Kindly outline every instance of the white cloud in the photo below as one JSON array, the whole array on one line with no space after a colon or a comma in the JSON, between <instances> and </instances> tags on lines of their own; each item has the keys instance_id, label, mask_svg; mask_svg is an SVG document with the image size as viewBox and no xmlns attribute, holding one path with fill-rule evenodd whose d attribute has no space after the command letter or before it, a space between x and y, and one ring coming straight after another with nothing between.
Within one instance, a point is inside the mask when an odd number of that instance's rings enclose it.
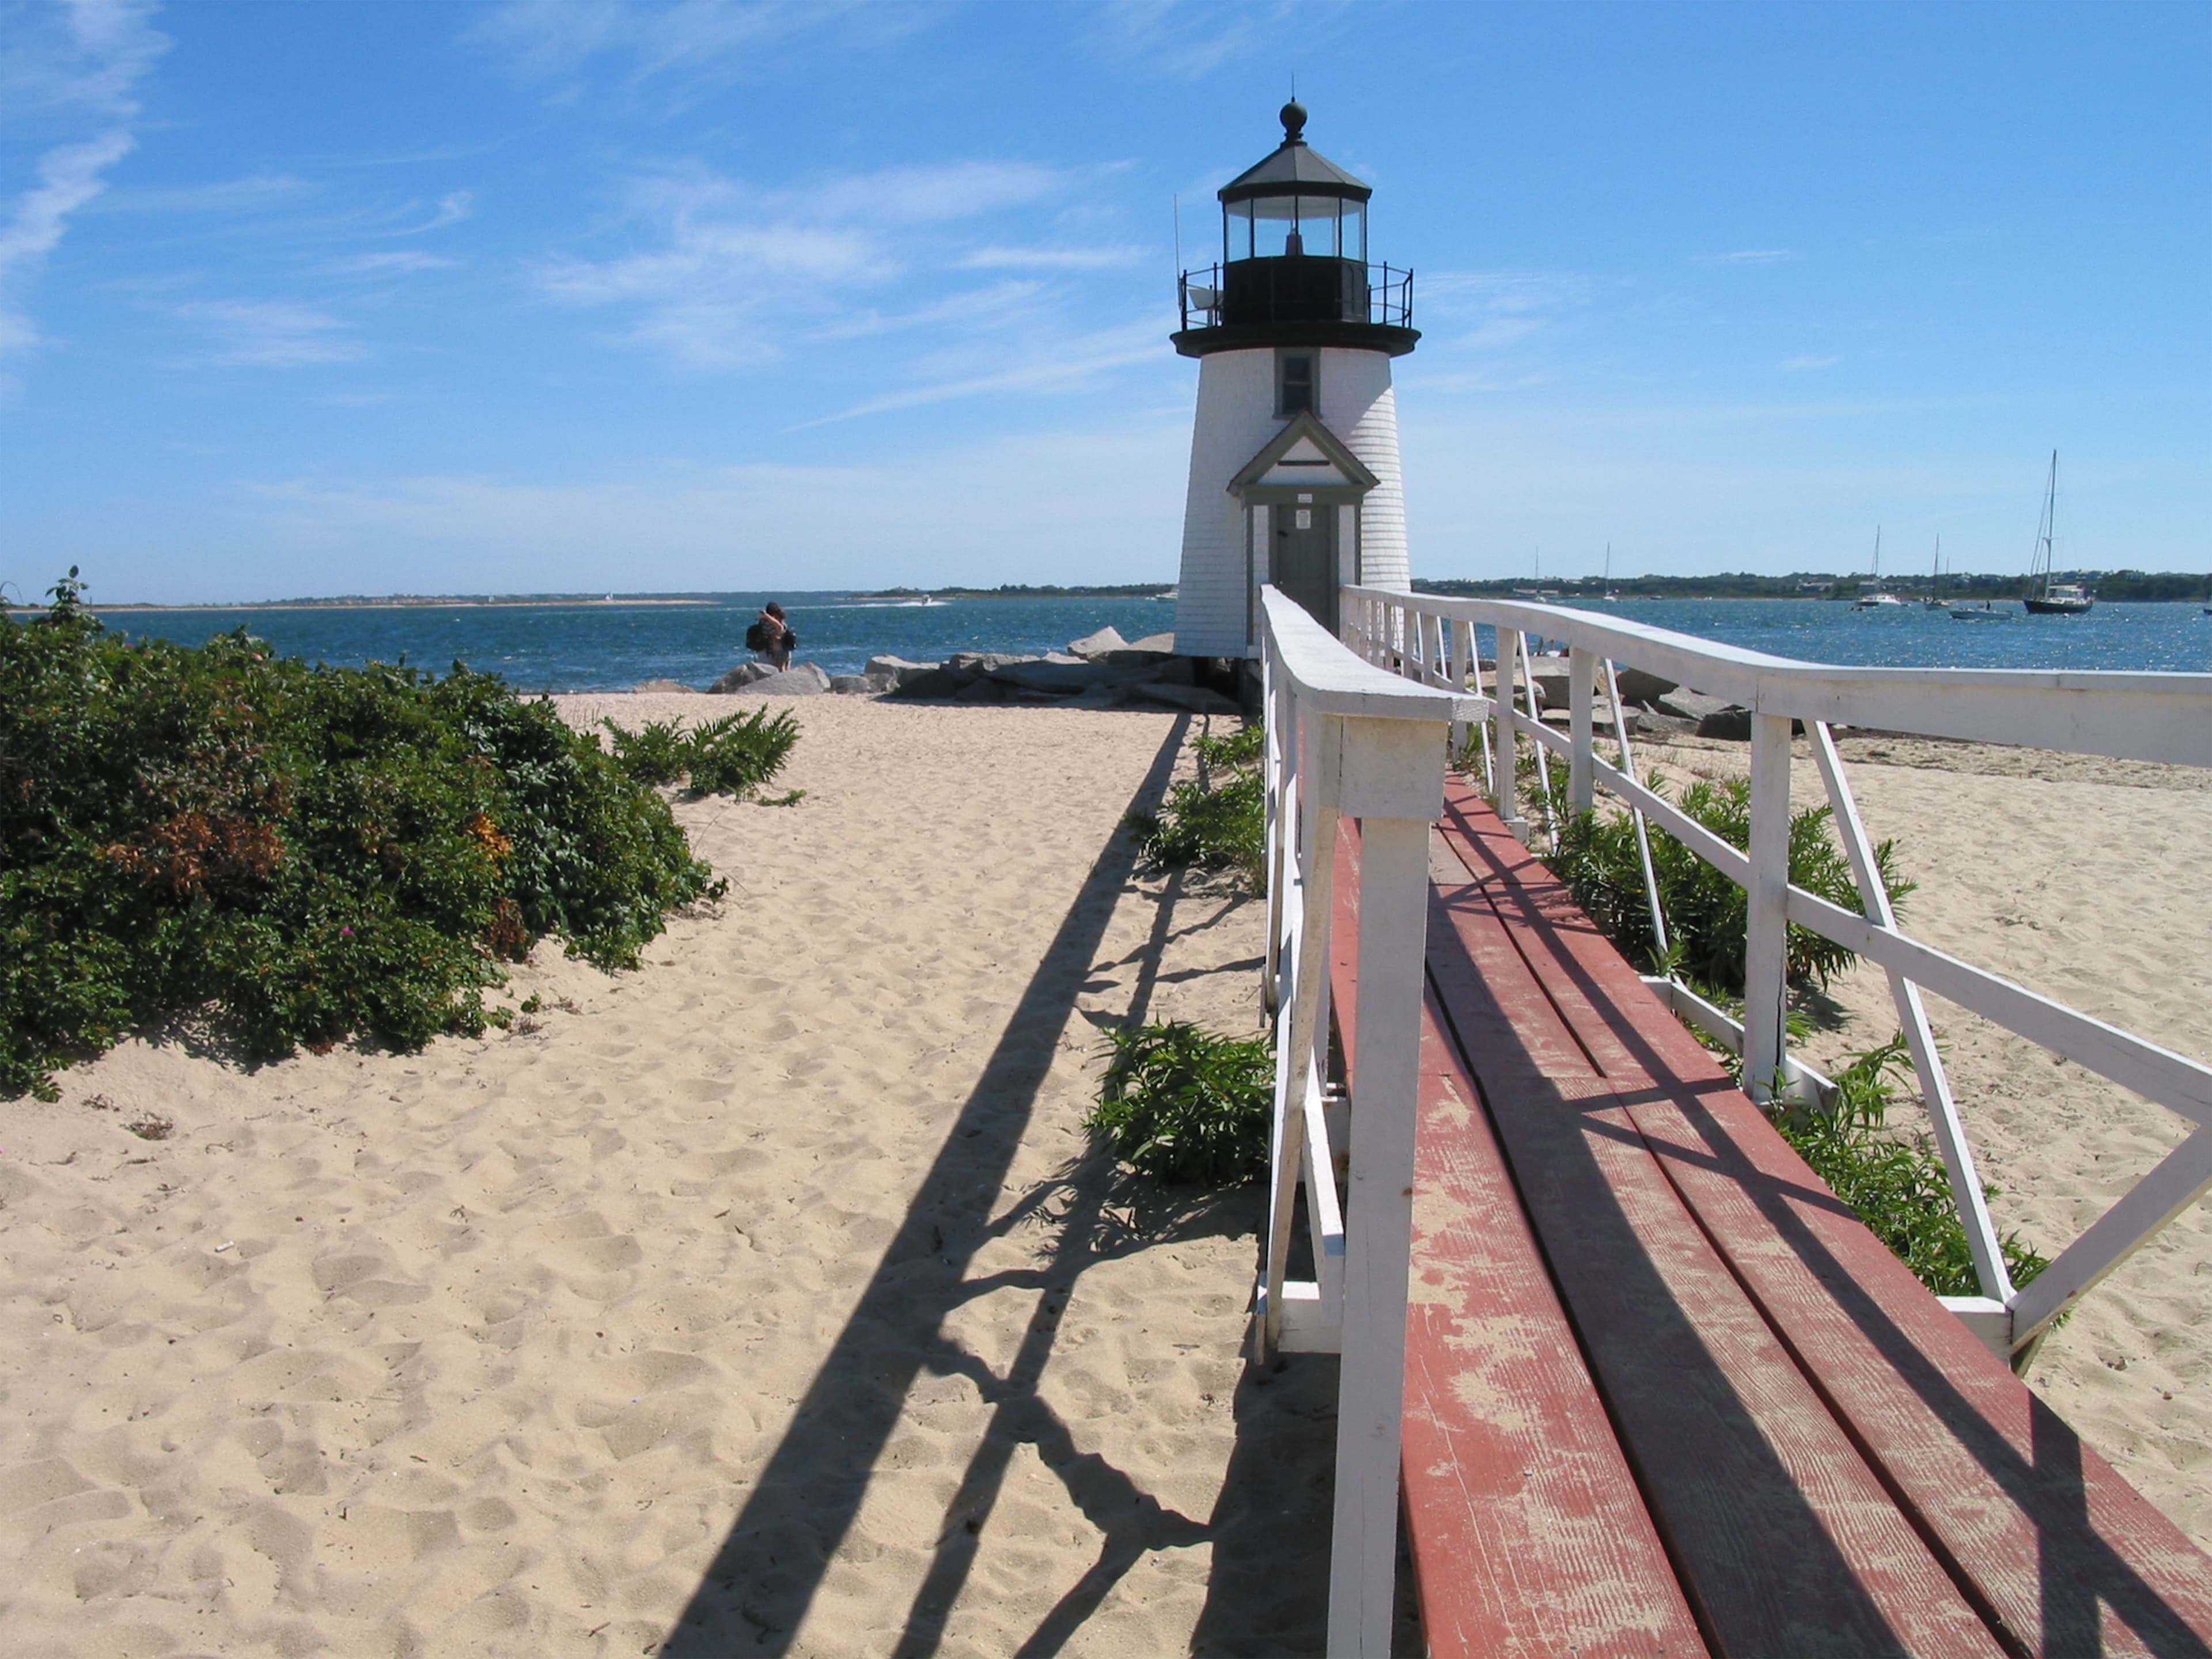
<instances>
[{"instance_id":1,"label":"white cloud","mask_svg":"<svg viewBox=\"0 0 2212 1659\"><path fill-rule=\"evenodd\" d=\"M1164 319L1103 333L1072 339L1049 341L1010 366L927 382L868 400L801 425L816 426L859 416L998 392L1056 390L1089 381L1108 370L1138 363L1159 362L1162 339L1169 326Z\"/></svg>"},{"instance_id":2,"label":"white cloud","mask_svg":"<svg viewBox=\"0 0 2212 1659\"><path fill-rule=\"evenodd\" d=\"M324 268L331 273L343 276L377 276L409 274L425 270L455 268L463 263L455 258L410 250L367 253L333 259Z\"/></svg>"},{"instance_id":3,"label":"white cloud","mask_svg":"<svg viewBox=\"0 0 2212 1659\"><path fill-rule=\"evenodd\" d=\"M191 360L196 365L294 368L355 360L366 355L362 345L346 336L348 324L311 307L285 301L201 301L173 307L175 316L202 331L210 338L207 349Z\"/></svg>"},{"instance_id":4,"label":"white cloud","mask_svg":"<svg viewBox=\"0 0 2212 1659\"><path fill-rule=\"evenodd\" d=\"M117 129L83 143L60 146L46 153L40 163L40 183L19 198L14 212L0 232L0 356L27 349L38 340L36 327L14 296L61 240L69 217L100 191L105 171L135 147L130 133Z\"/></svg>"},{"instance_id":5,"label":"white cloud","mask_svg":"<svg viewBox=\"0 0 2212 1659\"><path fill-rule=\"evenodd\" d=\"M1094 0L1086 9L1089 40L1094 48L1121 66L1185 82L1197 81L1231 63L1249 59L1267 64L1315 60L1316 50L1336 34L1338 24L1355 9L1349 0Z\"/></svg>"},{"instance_id":6,"label":"white cloud","mask_svg":"<svg viewBox=\"0 0 2212 1659\"><path fill-rule=\"evenodd\" d=\"M436 210L429 219L422 224L387 233L392 235L415 235L438 230L472 216L474 209L473 193L465 189L449 193L441 198Z\"/></svg>"},{"instance_id":7,"label":"white cloud","mask_svg":"<svg viewBox=\"0 0 2212 1659\"><path fill-rule=\"evenodd\" d=\"M297 199L319 187L293 174L258 173L232 179L217 180L198 185L154 188L120 188L107 192L100 204L101 212L234 213L248 212Z\"/></svg>"},{"instance_id":8,"label":"white cloud","mask_svg":"<svg viewBox=\"0 0 2212 1659\"><path fill-rule=\"evenodd\" d=\"M1802 355L1784 360L1778 365L1784 372L1802 372L1822 369L1831 367L1842 361L1840 356L1833 355L1820 356Z\"/></svg>"},{"instance_id":9,"label":"white cloud","mask_svg":"<svg viewBox=\"0 0 2212 1659\"><path fill-rule=\"evenodd\" d=\"M1416 321L1434 331L1437 317L1456 325L1472 325L1462 332L1448 336L1454 343L1479 351L1498 352L1558 325L1589 306L1597 286L1590 277L1571 272L1500 270L1497 271L1445 271L1421 276L1415 287Z\"/></svg>"},{"instance_id":10,"label":"white cloud","mask_svg":"<svg viewBox=\"0 0 2212 1659\"><path fill-rule=\"evenodd\" d=\"M1124 245L1087 248L1031 247L993 246L975 249L953 262L960 269L1074 270L1102 269L1131 264L1146 256L1147 250L1134 246Z\"/></svg>"},{"instance_id":11,"label":"white cloud","mask_svg":"<svg viewBox=\"0 0 2212 1659\"><path fill-rule=\"evenodd\" d=\"M1801 257L1796 252L1786 249L1750 249L1696 257L1694 263L1709 266L1771 264L1792 261Z\"/></svg>"}]
</instances>

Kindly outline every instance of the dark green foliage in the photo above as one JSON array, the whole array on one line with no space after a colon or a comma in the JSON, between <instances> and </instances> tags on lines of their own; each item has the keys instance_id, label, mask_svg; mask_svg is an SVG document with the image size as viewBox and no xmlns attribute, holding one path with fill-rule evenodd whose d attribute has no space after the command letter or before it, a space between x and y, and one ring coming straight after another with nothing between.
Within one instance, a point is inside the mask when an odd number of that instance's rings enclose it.
<instances>
[{"instance_id":1,"label":"dark green foliage","mask_svg":"<svg viewBox=\"0 0 2212 1659\"><path fill-rule=\"evenodd\" d=\"M1235 871L1257 884L1265 881L1265 787L1257 765L1264 750L1264 727L1252 724L1225 737L1202 736L1194 740L1193 748L1200 763L1200 777L1173 785L1160 815L1133 815L1131 821L1140 835L1142 856L1158 865Z\"/></svg>"},{"instance_id":2,"label":"dark green foliage","mask_svg":"<svg viewBox=\"0 0 2212 1659\"><path fill-rule=\"evenodd\" d=\"M523 702L500 680L459 667L443 680L402 667L331 670L274 656L242 630L193 648L112 635L78 605L74 570L46 617L20 623L0 615L0 1095L50 1090L52 1068L106 1048L130 1029L179 1022L244 1058L270 1058L360 1036L411 1048L442 1032L481 1033L489 1019L481 993L541 936L561 935L570 951L606 968L633 965L670 910L723 892L661 800L541 702Z\"/></svg>"},{"instance_id":3,"label":"dark green foliage","mask_svg":"<svg viewBox=\"0 0 2212 1659\"><path fill-rule=\"evenodd\" d=\"M1264 1040L1237 1040L1210 1033L1188 1023L1174 1022L1109 1033L1110 1060L1088 1128L1108 1140L1115 1154L1139 1170L1163 1181L1231 1184L1262 1176L1268 1167L1274 1067L1271 1048Z\"/></svg>"},{"instance_id":4,"label":"dark green foliage","mask_svg":"<svg viewBox=\"0 0 2212 1659\"><path fill-rule=\"evenodd\" d=\"M1899 1080L1911 1076L1902 1036L1853 1060L1835 1079L1836 1096L1826 1109L1796 1106L1779 1118L1777 1127L1820 1178L1931 1291L1940 1295L1971 1296L1980 1293L1964 1229L1957 1216L1946 1168L1926 1137L1904 1141L1884 1130L1886 1113ZM2010 1235L1999 1241L2014 1285L2023 1285L2048 1265L2045 1258ZM1996 1196L1996 1188L1984 1187L1985 1196Z\"/></svg>"},{"instance_id":5,"label":"dark green foliage","mask_svg":"<svg viewBox=\"0 0 2212 1659\"><path fill-rule=\"evenodd\" d=\"M799 734L796 717L788 710L773 711L763 706L751 713L726 715L687 732L680 720L649 722L632 732L603 720L617 765L636 782L656 786L672 784L687 776L695 793L743 795L759 788L780 771Z\"/></svg>"},{"instance_id":6,"label":"dark green foliage","mask_svg":"<svg viewBox=\"0 0 2212 1659\"><path fill-rule=\"evenodd\" d=\"M1648 836L1662 905L1680 974L1688 983L1741 995L1747 902L1744 890L1669 834L1652 825ZM1569 817L1561 823L1552 865L1582 907L1632 959L1652 965L1658 961L1632 823L1626 813L1589 813ZM1801 809L1790 819L1790 882L1855 913L1861 905L1847 860L1831 836L1827 806ZM1738 848L1748 848L1749 785L1739 781L1699 781L1685 790L1679 803L1687 815ZM1808 928L1791 924L1787 933L1786 973L1792 986L1824 985L1855 959L1852 952ZM1885 841L1875 848L1876 867L1894 906L1915 888L1895 873L1893 842Z\"/></svg>"},{"instance_id":7,"label":"dark green foliage","mask_svg":"<svg viewBox=\"0 0 2212 1659\"><path fill-rule=\"evenodd\" d=\"M696 793L741 795L758 789L780 772L799 734L796 716L787 709L773 713L763 706L750 714L729 714L699 727L690 735L686 764L691 789Z\"/></svg>"}]
</instances>

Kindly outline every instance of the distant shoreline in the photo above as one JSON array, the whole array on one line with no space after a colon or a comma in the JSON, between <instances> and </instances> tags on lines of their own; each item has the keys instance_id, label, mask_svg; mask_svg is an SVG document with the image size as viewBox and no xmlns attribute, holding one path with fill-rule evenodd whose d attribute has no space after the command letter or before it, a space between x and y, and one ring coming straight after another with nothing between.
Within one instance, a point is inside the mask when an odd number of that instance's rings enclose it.
<instances>
[{"instance_id":1,"label":"distant shoreline","mask_svg":"<svg viewBox=\"0 0 2212 1659\"><path fill-rule=\"evenodd\" d=\"M578 596L518 597L405 597L382 599L295 599L221 604L85 603L82 609L97 613L179 613L226 611L558 607L689 606L714 605L721 602L710 599L606 596L597 599ZM49 608L42 605L9 605L10 615L42 614Z\"/></svg>"}]
</instances>

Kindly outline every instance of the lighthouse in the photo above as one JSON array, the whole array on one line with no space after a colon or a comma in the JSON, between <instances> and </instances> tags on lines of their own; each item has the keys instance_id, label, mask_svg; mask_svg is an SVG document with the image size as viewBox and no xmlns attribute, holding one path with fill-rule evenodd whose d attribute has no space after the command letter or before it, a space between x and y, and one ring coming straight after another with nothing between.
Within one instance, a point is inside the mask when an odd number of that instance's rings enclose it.
<instances>
[{"instance_id":1,"label":"lighthouse","mask_svg":"<svg viewBox=\"0 0 2212 1659\"><path fill-rule=\"evenodd\" d=\"M1221 262L1179 275L1182 327L1171 338L1178 352L1200 362L1176 619L1176 653L1188 656L1252 657L1259 654L1259 588L1271 582L1336 633L1338 588L1348 582L1405 590L1410 578L1390 359L1413 349L1411 272L1368 262L1368 185L1312 150L1303 137L1308 112L1294 100L1279 112L1285 137L1275 151L1222 188Z\"/></svg>"}]
</instances>

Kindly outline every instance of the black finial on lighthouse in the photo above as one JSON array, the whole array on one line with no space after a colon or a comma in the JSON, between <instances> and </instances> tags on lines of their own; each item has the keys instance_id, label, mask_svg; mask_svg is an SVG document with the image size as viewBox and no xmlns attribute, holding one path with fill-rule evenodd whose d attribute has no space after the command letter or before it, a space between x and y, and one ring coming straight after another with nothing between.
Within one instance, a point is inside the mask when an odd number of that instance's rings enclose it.
<instances>
[{"instance_id":1,"label":"black finial on lighthouse","mask_svg":"<svg viewBox=\"0 0 2212 1659\"><path fill-rule=\"evenodd\" d=\"M1304 144L1303 131L1309 115L1304 106L1294 98L1282 107L1279 116L1285 131L1285 143L1289 144Z\"/></svg>"}]
</instances>

